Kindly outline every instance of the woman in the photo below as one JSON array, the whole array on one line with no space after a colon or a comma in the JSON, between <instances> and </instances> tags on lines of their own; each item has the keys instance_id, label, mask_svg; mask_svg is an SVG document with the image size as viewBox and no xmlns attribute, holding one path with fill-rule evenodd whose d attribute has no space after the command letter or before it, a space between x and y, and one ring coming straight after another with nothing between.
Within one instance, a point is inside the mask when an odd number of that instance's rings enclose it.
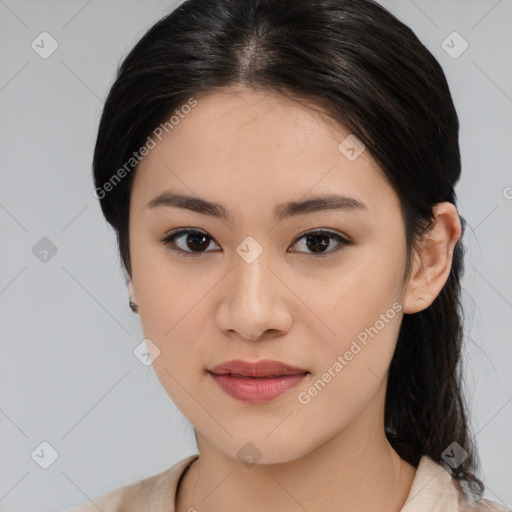
<instances>
[{"instance_id":1,"label":"woman","mask_svg":"<svg viewBox=\"0 0 512 512\"><path fill-rule=\"evenodd\" d=\"M96 193L107 221L115 228L130 291L130 307L140 315L150 359L166 392L195 428L199 454L184 459L162 473L115 490L76 509L80 511L191 511L324 510L418 511L506 510L482 498L484 487L476 475L477 453L469 431L461 381L462 312L460 302L464 223L457 213L454 187L461 175L457 116L442 67L407 27L372 0L188 0L152 27L124 60L104 107L93 159Z\"/></svg>"}]
</instances>

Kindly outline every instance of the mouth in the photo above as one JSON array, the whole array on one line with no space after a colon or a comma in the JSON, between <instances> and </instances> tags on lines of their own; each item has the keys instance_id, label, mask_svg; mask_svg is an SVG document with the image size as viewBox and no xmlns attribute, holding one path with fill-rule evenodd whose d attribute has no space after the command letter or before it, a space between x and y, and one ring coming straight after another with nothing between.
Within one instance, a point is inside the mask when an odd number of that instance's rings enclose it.
<instances>
[{"instance_id":1,"label":"mouth","mask_svg":"<svg viewBox=\"0 0 512 512\"><path fill-rule=\"evenodd\" d=\"M279 361L271 360L263 360L252 363L247 361L239 360L232 360L220 364L207 371L217 375L231 375L239 377L258 378L270 378L304 374L309 372L305 369L294 367Z\"/></svg>"},{"instance_id":2,"label":"mouth","mask_svg":"<svg viewBox=\"0 0 512 512\"><path fill-rule=\"evenodd\" d=\"M307 370L291 366L277 361L265 360L254 363L238 360L234 360L218 365L207 371L223 391L233 398L248 403L263 403L277 398L298 385L310 372Z\"/></svg>"}]
</instances>

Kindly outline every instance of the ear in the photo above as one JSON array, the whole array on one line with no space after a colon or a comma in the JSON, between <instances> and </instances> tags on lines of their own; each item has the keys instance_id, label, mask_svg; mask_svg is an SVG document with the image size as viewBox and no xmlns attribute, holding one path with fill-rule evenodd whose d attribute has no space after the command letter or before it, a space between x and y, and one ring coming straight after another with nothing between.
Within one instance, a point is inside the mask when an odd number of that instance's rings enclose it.
<instances>
[{"instance_id":1,"label":"ear","mask_svg":"<svg viewBox=\"0 0 512 512\"><path fill-rule=\"evenodd\" d=\"M451 270L454 248L461 235L461 223L455 206L449 202L443 202L435 205L433 209L434 219L432 227L425 235L418 250L414 254L414 261L410 276L406 285L405 296L403 300L403 313L416 313L429 307L441 291L447 280Z\"/></svg>"}]
</instances>

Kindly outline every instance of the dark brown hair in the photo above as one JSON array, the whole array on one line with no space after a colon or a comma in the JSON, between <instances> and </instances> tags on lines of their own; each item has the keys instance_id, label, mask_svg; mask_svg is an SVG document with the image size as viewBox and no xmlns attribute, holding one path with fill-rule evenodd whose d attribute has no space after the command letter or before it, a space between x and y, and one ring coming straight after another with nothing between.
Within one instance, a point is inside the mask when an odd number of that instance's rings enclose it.
<instances>
[{"instance_id":1,"label":"dark brown hair","mask_svg":"<svg viewBox=\"0 0 512 512\"><path fill-rule=\"evenodd\" d=\"M128 226L130 193L137 162L126 165L133 154L171 113L187 102L217 88L239 85L305 99L327 109L330 115L362 141L401 200L406 235L409 273L412 253L433 220L432 209L435 204L446 201L456 204L455 185L460 177L461 167L458 138L459 124L447 81L439 63L409 28L380 5L370 0L188 0L151 27L123 61L105 104L94 153L94 180L102 211L116 232L122 264L131 276ZM463 269L463 246L459 240L455 248L450 276L439 295L429 307L418 313L404 315L396 350L390 366L385 408L386 437L401 457L416 466L422 454L441 464L469 490L481 496L485 487L475 474L479 460L469 430L462 384L461 353L463 336L460 280ZM470 454L456 469L445 463L442 454L455 441ZM124 167L122 179L115 172Z\"/></svg>"}]
</instances>

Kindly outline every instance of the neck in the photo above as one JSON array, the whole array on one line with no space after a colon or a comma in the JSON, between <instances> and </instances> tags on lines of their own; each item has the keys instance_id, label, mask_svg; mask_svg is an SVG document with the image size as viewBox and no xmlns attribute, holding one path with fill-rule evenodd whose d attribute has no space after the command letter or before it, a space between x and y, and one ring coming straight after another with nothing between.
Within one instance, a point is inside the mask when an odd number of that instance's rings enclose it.
<instances>
[{"instance_id":1,"label":"neck","mask_svg":"<svg viewBox=\"0 0 512 512\"><path fill-rule=\"evenodd\" d=\"M383 399L379 408L373 403L351 424L312 451L290 462L274 464L258 464L248 467L240 461L227 456L213 446L198 431L197 435L200 457L190 468L182 482L176 498L176 512L184 512L195 509L200 512L231 511L258 512L265 508L282 512L295 512L301 509L310 512L324 511L335 506L337 511L368 511L399 512L406 500L415 474L415 468L401 459L386 440L383 424Z\"/></svg>"}]
</instances>

